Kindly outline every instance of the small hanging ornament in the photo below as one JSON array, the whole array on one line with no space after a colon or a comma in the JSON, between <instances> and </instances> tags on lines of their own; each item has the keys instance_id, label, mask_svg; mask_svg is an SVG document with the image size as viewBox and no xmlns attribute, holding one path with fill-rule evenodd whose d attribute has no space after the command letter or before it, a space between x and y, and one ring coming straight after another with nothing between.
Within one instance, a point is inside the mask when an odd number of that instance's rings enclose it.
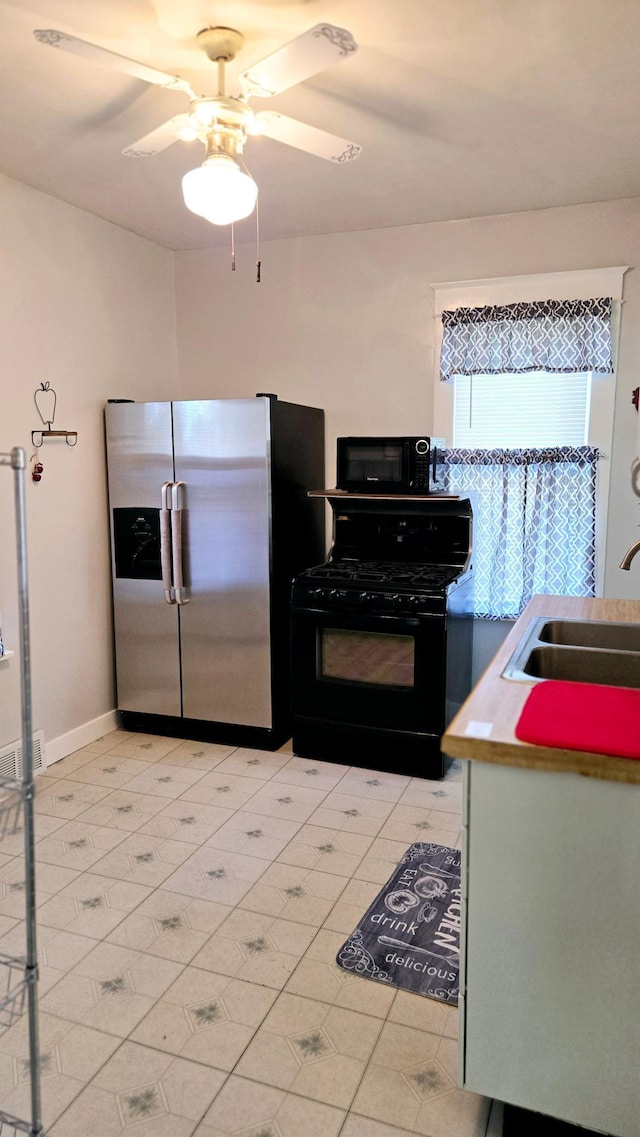
<instances>
[{"instance_id":1,"label":"small hanging ornament","mask_svg":"<svg viewBox=\"0 0 640 1137\"><path fill-rule=\"evenodd\" d=\"M32 470L31 474L33 482L40 482L42 477L43 469L43 465L38 458L37 451L34 451L31 457Z\"/></svg>"}]
</instances>

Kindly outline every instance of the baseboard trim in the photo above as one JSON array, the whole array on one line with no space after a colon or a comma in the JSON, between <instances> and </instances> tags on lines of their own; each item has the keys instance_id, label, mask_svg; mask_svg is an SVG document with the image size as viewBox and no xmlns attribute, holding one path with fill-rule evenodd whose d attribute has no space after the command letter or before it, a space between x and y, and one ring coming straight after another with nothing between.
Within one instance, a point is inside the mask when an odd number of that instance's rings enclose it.
<instances>
[{"instance_id":1,"label":"baseboard trim","mask_svg":"<svg viewBox=\"0 0 640 1137\"><path fill-rule=\"evenodd\" d=\"M54 739L46 741L45 753L47 768L76 750L88 745L109 732L117 728L118 724L116 709L85 723L71 731Z\"/></svg>"}]
</instances>

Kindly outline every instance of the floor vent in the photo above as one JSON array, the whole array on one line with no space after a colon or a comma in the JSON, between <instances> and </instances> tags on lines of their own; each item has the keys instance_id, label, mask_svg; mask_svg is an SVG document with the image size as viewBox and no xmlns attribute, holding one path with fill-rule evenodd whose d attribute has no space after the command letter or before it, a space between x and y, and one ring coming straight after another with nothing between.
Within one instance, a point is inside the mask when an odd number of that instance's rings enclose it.
<instances>
[{"instance_id":1,"label":"floor vent","mask_svg":"<svg viewBox=\"0 0 640 1137\"><path fill-rule=\"evenodd\" d=\"M0 749L0 777L22 778L22 739ZM33 734L33 769L36 774L46 767L45 759L44 732L40 731Z\"/></svg>"}]
</instances>

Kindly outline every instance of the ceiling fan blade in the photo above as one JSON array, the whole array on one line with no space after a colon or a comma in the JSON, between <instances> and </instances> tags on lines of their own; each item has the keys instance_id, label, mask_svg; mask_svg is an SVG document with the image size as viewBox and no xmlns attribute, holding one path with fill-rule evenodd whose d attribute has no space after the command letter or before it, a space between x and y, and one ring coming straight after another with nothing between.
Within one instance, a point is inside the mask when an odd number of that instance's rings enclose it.
<instances>
[{"instance_id":1,"label":"ceiling fan blade","mask_svg":"<svg viewBox=\"0 0 640 1137\"><path fill-rule=\"evenodd\" d=\"M321 23L308 30L247 70L242 77L243 90L248 96L269 97L275 95L312 76L356 52L358 46L350 31L330 24Z\"/></svg>"},{"instance_id":2,"label":"ceiling fan blade","mask_svg":"<svg viewBox=\"0 0 640 1137\"><path fill-rule=\"evenodd\" d=\"M185 113L172 118L122 151L123 156L138 158L151 157L170 146L178 140L180 130L189 124L189 116Z\"/></svg>"},{"instance_id":3,"label":"ceiling fan blade","mask_svg":"<svg viewBox=\"0 0 640 1137\"><path fill-rule=\"evenodd\" d=\"M279 113L266 111L256 114L255 119L259 126L260 132L268 137L330 161L340 163L351 161L360 155L362 147L339 137Z\"/></svg>"},{"instance_id":4,"label":"ceiling fan blade","mask_svg":"<svg viewBox=\"0 0 640 1137\"><path fill-rule=\"evenodd\" d=\"M33 32L36 39L45 45L52 46L90 60L105 68L129 75L155 85L184 92L191 98L196 97L187 81L160 71L141 63L60 31L52 29L38 29Z\"/></svg>"}]
</instances>

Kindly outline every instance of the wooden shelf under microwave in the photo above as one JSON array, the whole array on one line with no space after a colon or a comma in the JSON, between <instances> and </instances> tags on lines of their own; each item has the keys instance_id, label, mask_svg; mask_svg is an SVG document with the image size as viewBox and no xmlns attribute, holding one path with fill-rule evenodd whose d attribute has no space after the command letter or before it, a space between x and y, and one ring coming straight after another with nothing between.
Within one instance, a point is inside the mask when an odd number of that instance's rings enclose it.
<instances>
[{"instance_id":1,"label":"wooden shelf under microwave","mask_svg":"<svg viewBox=\"0 0 640 1137\"><path fill-rule=\"evenodd\" d=\"M387 494L350 492L337 489L327 489L323 490L308 491L308 497L321 497L330 498L380 500L395 501L401 500L408 501L453 501L460 500L460 495L432 494Z\"/></svg>"}]
</instances>

